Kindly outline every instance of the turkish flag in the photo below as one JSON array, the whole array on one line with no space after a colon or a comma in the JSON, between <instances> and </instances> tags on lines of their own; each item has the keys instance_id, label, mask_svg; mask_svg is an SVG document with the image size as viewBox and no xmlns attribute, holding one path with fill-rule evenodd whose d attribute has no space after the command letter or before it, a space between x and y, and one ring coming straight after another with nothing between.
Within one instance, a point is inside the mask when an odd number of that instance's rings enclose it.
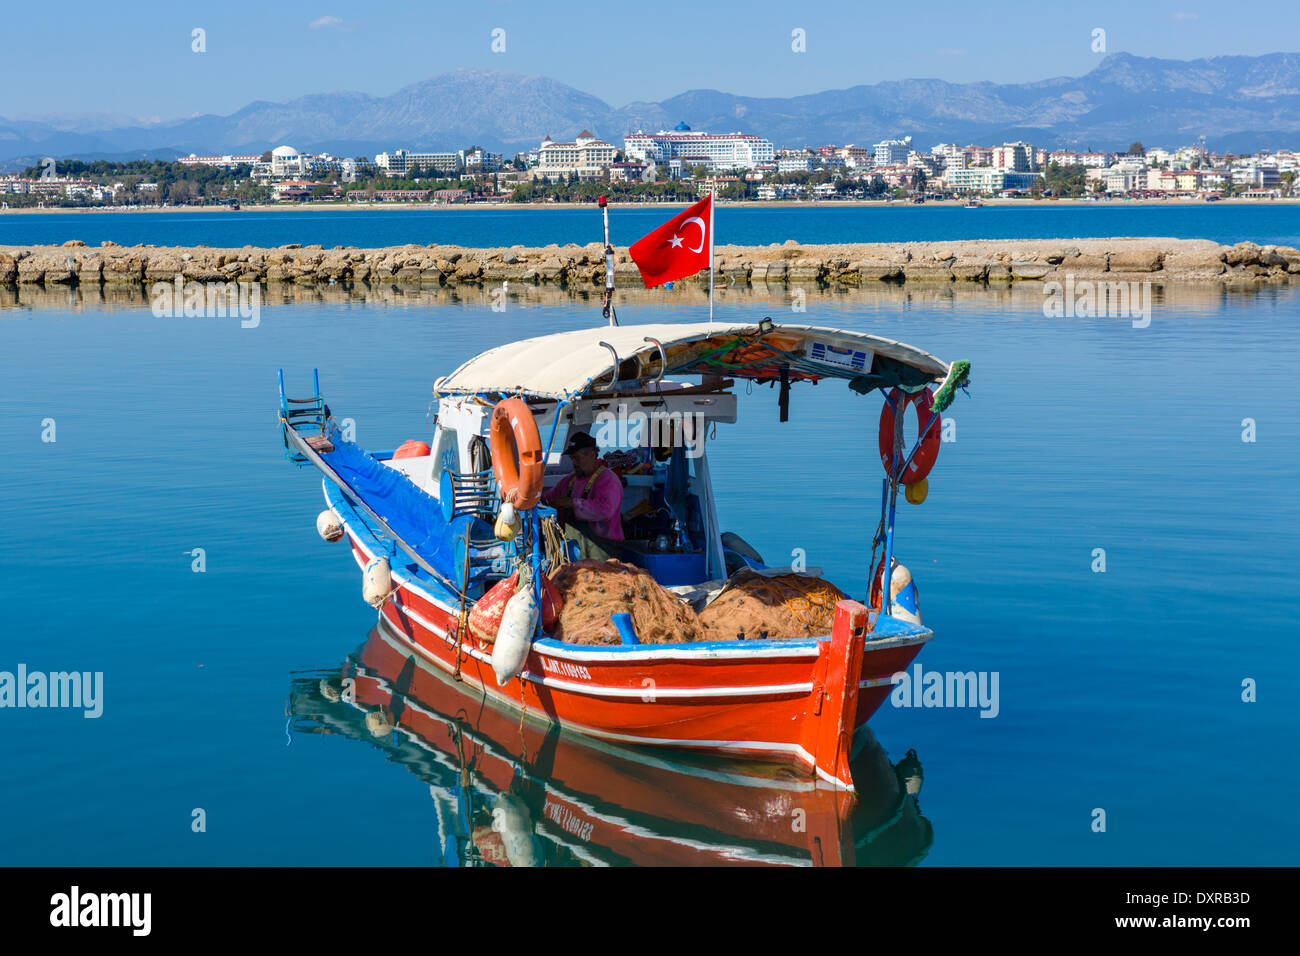
<instances>
[{"instance_id":1,"label":"turkish flag","mask_svg":"<svg viewBox=\"0 0 1300 956\"><path fill-rule=\"evenodd\" d=\"M629 253L640 269L644 283L647 288L694 274L711 266L713 241L712 230L712 193L630 246Z\"/></svg>"}]
</instances>

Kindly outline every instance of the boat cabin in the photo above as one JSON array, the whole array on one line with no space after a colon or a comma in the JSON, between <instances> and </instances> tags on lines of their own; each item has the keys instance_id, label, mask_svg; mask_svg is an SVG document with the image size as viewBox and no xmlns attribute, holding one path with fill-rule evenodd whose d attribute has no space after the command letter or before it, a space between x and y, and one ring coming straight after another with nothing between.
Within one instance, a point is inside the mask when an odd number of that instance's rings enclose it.
<instances>
[{"instance_id":1,"label":"boat cabin","mask_svg":"<svg viewBox=\"0 0 1300 956\"><path fill-rule=\"evenodd\" d=\"M545 455L544 492L548 492L574 469L562 451L575 433L585 431L596 440L606 465L618 473L623 487L621 514L623 538L614 557L646 569L664 586L684 586L725 579L740 566L764 567L758 555L736 536L724 533L717 513L709 467L708 444L718 425L736 422L737 398L731 389L738 377L781 386L783 419L792 383L844 377L856 391L900 385L916 388L945 381L951 369L934 356L897 342L860 333L805 326L776 326L766 319L758 325L687 324L598 327L520 341L485 352L434 384L438 415L428 456L387 460L452 513L452 505L474 507L475 488L483 498L476 539L491 540L492 466L489 440L493 407L505 397L523 398L537 423Z\"/></svg>"},{"instance_id":2,"label":"boat cabin","mask_svg":"<svg viewBox=\"0 0 1300 956\"><path fill-rule=\"evenodd\" d=\"M552 490L575 469L563 450L576 432L587 432L596 442L607 466L616 470L622 484L622 540L616 558L647 569L663 585L687 585L727 576L727 566L709 473L707 442L716 425L736 422L737 396L726 389L733 381L724 379L704 385L659 379L652 387L632 387L597 395L582 395L566 401L531 397L526 399L546 447L544 493ZM482 474L492 470L489 436L493 403L478 396L449 395L439 398L434 436L429 457L388 461L431 494L440 498L443 472Z\"/></svg>"}]
</instances>

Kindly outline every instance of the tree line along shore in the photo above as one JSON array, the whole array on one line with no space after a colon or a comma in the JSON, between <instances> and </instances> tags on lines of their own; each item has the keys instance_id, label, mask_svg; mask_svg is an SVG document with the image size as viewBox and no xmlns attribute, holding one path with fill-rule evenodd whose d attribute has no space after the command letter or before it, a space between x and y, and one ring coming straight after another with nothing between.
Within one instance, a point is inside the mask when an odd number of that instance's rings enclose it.
<instances>
[{"instance_id":1,"label":"tree line along shore","mask_svg":"<svg viewBox=\"0 0 1300 956\"><path fill-rule=\"evenodd\" d=\"M1097 239L976 240L822 245L787 243L762 246L719 245L714 252L717 282L854 285L870 282L990 283L1069 278L1119 281L1251 283L1286 282L1300 275L1300 249L1244 242L1229 246L1202 239L1119 238ZM600 243L479 249L445 245L368 248L290 244L273 248L121 246L108 241L95 248L73 239L60 245L0 246L0 284L76 285L81 284L149 284L174 281L318 284L411 282L450 285L525 283L601 286L605 281L604 251ZM640 273L623 246L615 250L617 284L640 284ZM707 281L707 272L687 281Z\"/></svg>"}]
</instances>

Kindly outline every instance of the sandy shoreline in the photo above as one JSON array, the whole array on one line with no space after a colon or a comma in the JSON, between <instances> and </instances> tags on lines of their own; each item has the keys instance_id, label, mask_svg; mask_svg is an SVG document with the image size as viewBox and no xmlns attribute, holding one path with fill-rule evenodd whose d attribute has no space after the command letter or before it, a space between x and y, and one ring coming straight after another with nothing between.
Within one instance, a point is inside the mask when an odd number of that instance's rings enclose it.
<instances>
[{"instance_id":1,"label":"sandy shoreline","mask_svg":"<svg viewBox=\"0 0 1300 956\"><path fill-rule=\"evenodd\" d=\"M247 205L236 211L227 206L30 208L0 210L0 216L15 215L132 213L200 213L238 215L242 212L330 211L346 210L359 212L408 211L436 212L504 209L514 211L573 209L595 211L596 203L482 203L437 205L426 203L296 203L289 204ZM1300 205L1300 198L1264 199L1231 198L1210 203L1203 200L1048 199L1042 200L982 199L983 208L1049 208L1055 206L1121 206L1125 207L1226 206L1257 206ZM766 208L781 209L804 208L822 211L838 208L892 208L965 207L964 200L927 200L923 205L904 200L875 201L867 200L823 201L719 201L718 208ZM659 203L628 203L610 202L610 209L654 208L668 210L685 208L689 202Z\"/></svg>"}]
</instances>

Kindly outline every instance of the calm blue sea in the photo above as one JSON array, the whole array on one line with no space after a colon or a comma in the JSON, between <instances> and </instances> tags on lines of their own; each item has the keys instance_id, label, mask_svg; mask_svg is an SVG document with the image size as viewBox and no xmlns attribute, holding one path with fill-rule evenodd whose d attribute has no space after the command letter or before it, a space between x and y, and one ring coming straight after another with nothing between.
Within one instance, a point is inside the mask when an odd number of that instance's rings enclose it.
<instances>
[{"instance_id":1,"label":"calm blue sea","mask_svg":"<svg viewBox=\"0 0 1300 956\"><path fill-rule=\"evenodd\" d=\"M472 247L585 243L602 240L601 216L594 205L590 210L558 209L491 210L442 207L425 210L317 210L186 212L103 212L0 215L0 245L59 243L76 238L95 246L106 239L122 244L241 246L271 246L291 243L372 247L402 244L456 244ZM1245 240L1300 246L1300 209L1294 205L1135 204L988 206L975 209L945 206L766 208L719 206L715 215L719 244L769 244L792 239L806 243L887 242L958 239L1147 236L1206 238L1229 244ZM632 242L668 219L667 207L617 208L611 214L612 237L618 245Z\"/></svg>"},{"instance_id":2,"label":"calm blue sea","mask_svg":"<svg viewBox=\"0 0 1300 956\"><path fill-rule=\"evenodd\" d=\"M1145 330L1119 319L1044 319L1040 309L957 300L945 307L812 299L802 321L871 331L974 363L971 389L952 409L957 439L945 445L923 506L901 505L898 552L918 581L925 620L937 633L918 660L928 670L998 673L1000 710L883 708L871 723L891 762L914 749L925 770L918 806L934 832L921 864L1295 864L1300 851L1297 766L1300 424L1293 393L1300 363L1300 291L1292 287L1157 313ZM0 516L0 670L103 671L105 704L98 720L67 710L0 709L0 864L430 864L443 841L428 782L392 749L345 734L307 734L289 712L291 691L337 672L375 624L350 556L316 536L320 481L283 461L276 424L276 367L302 392L315 365L334 413L355 418L359 442L378 448L425 436L431 382L475 353L507 340L599 322L595 308L564 305L393 307L334 304L264 307L260 327L242 330L235 319L155 319L147 310L0 311ZM779 424L775 391L740 389L742 422L719 427L712 455L721 516L774 563L799 548L847 591L860 597L880 482L875 440L879 401L829 383L794 389L790 423ZM662 307L625 310L624 322L699 319L666 296ZM727 304L725 319L758 319L772 304ZM713 829L691 822L673 839L709 843ZM205 811L207 832L192 832L193 810ZM1254 419L1256 441L1243 442L1243 420ZM1094 810L1105 810L1106 832L1093 832ZM1242 702L1245 680L1255 681L1257 701ZM192 571L194 549L203 549L206 571ZM616 816L597 791L587 801Z\"/></svg>"}]
</instances>

